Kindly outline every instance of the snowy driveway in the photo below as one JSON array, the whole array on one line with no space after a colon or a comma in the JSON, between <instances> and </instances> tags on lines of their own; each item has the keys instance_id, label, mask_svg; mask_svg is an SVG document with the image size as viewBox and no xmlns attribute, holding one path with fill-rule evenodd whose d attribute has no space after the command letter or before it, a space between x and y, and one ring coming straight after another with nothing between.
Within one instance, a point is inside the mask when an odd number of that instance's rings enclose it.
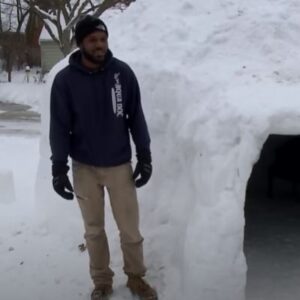
<instances>
[{"instance_id":1,"label":"snowy driveway","mask_svg":"<svg viewBox=\"0 0 300 300\"><path fill-rule=\"evenodd\" d=\"M0 102L0 134L39 134L40 130L40 114L32 110L30 106L26 105L12 103L8 103Z\"/></svg>"}]
</instances>

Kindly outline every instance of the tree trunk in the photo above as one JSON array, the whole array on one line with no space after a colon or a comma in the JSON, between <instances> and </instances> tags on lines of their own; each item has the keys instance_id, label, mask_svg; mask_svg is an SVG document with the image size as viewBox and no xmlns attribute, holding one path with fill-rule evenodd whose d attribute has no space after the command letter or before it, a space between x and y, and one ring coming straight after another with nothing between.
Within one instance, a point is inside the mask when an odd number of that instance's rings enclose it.
<instances>
[{"instance_id":1,"label":"tree trunk","mask_svg":"<svg viewBox=\"0 0 300 300\"><path fill-rule=\"evenodd\" d=\"M1 1L0 4L0 33L4 32L3 31L2 18L2 12Z\"/></svg>"},{"instance_id":2,"label":"tree trunk","mask_svg":"<svg viewBox=\"0 0 300 300\"><path fill-rule=\"evenodd\" d=\"M32 12L31 12L27 23L25 31L26 45L27 50L26 53L27 59L27 64L30 65L40 65L41 63L41 58L39 41L41 32L42 32L43 26L43 22L37 15Z\"/></svg>"},{"instance_id":3,"label":"tree trunk","mask_svg":"<svg viewBox=\"0 0 300 300\"><path fill-rule=\"evenodd\" d=\"M39 45L39 41L40 35L42 31L43 27L43 22L36 14L32 13L30 13L28 21L26 27L25 31L26 39L26 44L30 47L38 47Z\"/></svg>"},{"instance_id":4,"label":"tree trunk","mask_svg":"<svg viewBox=\"0 0 300 300\"><path fill-rule=\"evenodd\" d=\"M73 47L72 42L70 38L71 32L69 31L65 31L62 36L61 38L62 44L60 46L61 51L65 57L71 52Z\"/></svg>"}]
</instances>

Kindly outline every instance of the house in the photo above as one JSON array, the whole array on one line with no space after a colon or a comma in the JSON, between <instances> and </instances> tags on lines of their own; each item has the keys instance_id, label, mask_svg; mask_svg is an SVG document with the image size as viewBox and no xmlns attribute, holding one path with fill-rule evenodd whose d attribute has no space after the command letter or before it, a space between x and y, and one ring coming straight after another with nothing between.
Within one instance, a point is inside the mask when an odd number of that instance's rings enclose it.
<instances>
[{"instance_id":1,"label":"house","mask_svg":"<svg viewBox=\"0 0 300 300\"><path fill-rule=\"evenodd\" d=\"M57 43L52 40L52 39L45 28L44 27L40 36L41 61L42 74L43 73L44 74L50 71L53 66L62 59L64 58L64 56L59 47Z\"/></svg>"}]
</instances>

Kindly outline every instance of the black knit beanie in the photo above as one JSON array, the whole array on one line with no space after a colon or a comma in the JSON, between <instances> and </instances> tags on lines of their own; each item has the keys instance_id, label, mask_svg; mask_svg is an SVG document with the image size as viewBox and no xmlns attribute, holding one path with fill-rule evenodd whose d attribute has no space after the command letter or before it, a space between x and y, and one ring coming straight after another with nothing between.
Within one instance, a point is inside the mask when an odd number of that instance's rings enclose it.
<instances>
[{"instance_id":1,"label":"black knit beanie","mask_svg":"<svg viewBox=\"0 0 300 300\"><path fill-rule=\"evenodd\" d=\"M75 30L75 39L78 46L80 45L80 44L87 35L96 31L101 31L105 32L108 37L108 31L106 26L104 22L101 20L97 18L90 15L87 15L79 21L76 25Z\"/></svg>"}]
</instances>

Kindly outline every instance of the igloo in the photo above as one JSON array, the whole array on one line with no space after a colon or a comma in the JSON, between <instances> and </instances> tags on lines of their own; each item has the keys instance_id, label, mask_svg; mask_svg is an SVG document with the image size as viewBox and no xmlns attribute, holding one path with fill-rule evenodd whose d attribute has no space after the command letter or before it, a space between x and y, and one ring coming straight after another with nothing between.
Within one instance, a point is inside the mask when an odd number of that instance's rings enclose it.
<instances>
[{"instance_id":1,"label":"igloo","mask_svg":"<svg viewBox=\"0 0 300 300\"><path fill-rule=\"evenodd\" d=\"M295 135L300 133L299 72L296 62L299 58L299 38L300 28L297 22L299 15L298 5L295 1L277 2L267 0L242 3L235 1L202 3L198 1L155 1L150 6L144 1L140 1L122 14L104 16L110 32L111 48L116 56L128 62L134 69L140 82L143 96L143 104L151 132L154 167L153 177L148 187L140 191L142 228L147 229L145 255L149 257L150 271L157 280L159 293L163 300L179 299L200 300L244 300L247 276L247 265L243 250L245 221L244 210L247 184L254 164L259 158L263 145L270 134ZM63 204L48 200L54 193L44 193L49 186L49 164L48 133L49 111L49 94L44 98L43 132L39 173L40 183L38 193L43 193L48 214L56 212ZM67 63L66 59L53 69L48 78L48 94L54 74ZM72 217L75 211L63 211Z\"/></svg>"}]
</instances>

